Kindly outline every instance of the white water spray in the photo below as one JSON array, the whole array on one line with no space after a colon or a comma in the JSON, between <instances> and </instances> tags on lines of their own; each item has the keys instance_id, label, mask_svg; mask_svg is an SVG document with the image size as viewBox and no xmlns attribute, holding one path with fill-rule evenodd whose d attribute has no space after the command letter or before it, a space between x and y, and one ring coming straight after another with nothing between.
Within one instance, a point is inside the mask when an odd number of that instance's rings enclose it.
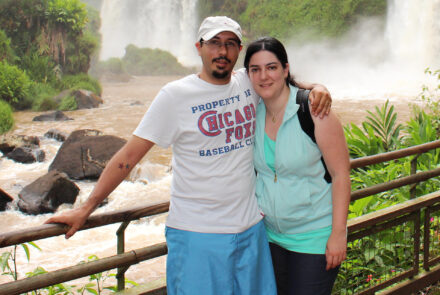
<instances>
[{"instance_id":1,"label":"white water spray","mask_svg":"<svg viewBox=\"0 0 440 295\"><path fill-rule=\"evenodd\" d=\"M194 65L199 61L195 47L197 26L199 22L197 15L197 0L104 0L101 9L101 16L102 22L101 26L102 42L102 48L100 56L101 60L105 60L111 57L122 57L125 53L125 47L131 43L139 47L159 48L170 52L177 57L180 62L186 65Z\"/></svg>"},{"instance_id":2,"label":"white water spray","mask_svg":"<svg viewBox=\"0 0 440 295\"><path fill-rule=\"evenodd\" d=\"M418 66L426 67L439 65L440 51L440 0L389 0L388 4L387 23L385 35L389 45L391 60L395 62L406 62Z\"/></svg>"},{"instance_id":3,"label":"white water spray","mask_svg":"<svg viewBox=\"0 0 440 295\"><path fill-rule=\"evenodd\" d=\"M293 40L288 48L292 71L299 80L311 81L325 84L330 90L336 99L406 99L411 100L421 92L422 85L437 83L423 73L425 68L438 69L440 65L440 0L388 0L388 5L385 24L383 19L376 18L361 19L357 25L340 40L326 40L311 44L298 44Z\"/></svg>"}]
</instances>

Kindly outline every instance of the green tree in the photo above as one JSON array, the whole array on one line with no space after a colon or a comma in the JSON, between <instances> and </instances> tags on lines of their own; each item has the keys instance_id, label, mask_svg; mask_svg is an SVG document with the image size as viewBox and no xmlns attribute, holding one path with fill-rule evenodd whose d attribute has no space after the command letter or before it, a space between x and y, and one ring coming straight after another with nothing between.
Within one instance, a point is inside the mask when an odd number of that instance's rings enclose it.
<instances>
[{"instance_id":1,"label":"green tree","mask_svg":"<svg viewBox=\"0 0 440 295\"><path fill-rule=\"evenodd\" d=\"M14 123L14 121L12 113L12 109L9 105L9 104L2 100L0 100L0 134L2 134L8 131L13 127Z\"/></svg>"},{"instance_id":2,"label":"green tree","mask_svg":"<svg viewBox=\"0 0 440 295\"><path fill-rule=\"evenodd\" d=\"M3 30L0 30L0 61L5 60L11 63L14 62L15 58L16 58L14 52L11 47L11 43L10 38L9 39Z\"/></svg>"},{"instance_id":3,"label":"green tree","mask_svg":"<svg viewBox=\"0 0 440 295\"><path fill-rule=\"evenodd\" d=\"M29 89L32 83L28 76L20 69L16 66L8 64L5 60L0 63L0 98L8 103L15 108L20 108L28 106L28 97Z\"/></svg>"}]
</instances>

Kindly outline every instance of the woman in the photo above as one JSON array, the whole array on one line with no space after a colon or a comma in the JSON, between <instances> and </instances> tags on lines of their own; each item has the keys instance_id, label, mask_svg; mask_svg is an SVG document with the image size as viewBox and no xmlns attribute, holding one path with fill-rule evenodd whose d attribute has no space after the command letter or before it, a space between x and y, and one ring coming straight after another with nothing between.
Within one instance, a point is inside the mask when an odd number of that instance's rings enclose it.
<instances>
[{"instance_id":1,"label":"woman","mask_svg":"<svg viewBox=\"0 0 440 295\"><path fill-rule=\"evenodd\" d=\"M257 121L254 154L254 162L257 173L256 193L259 205L265 216L265 224L270 246L279 295L288 294L330 294L341 262L346 258L346 226L350 193L350 169L348 151L342 127L338 119L332 112L322 119L313 116L315 142L302 129L298 118L299 106L296 102L297 87L290 75L287 54L283 45L275 38L265 37L251 43L247 49L244 64L255 90L262 100L257 109ZM326 172L330 174L331 179L325 177Z\"/></svg>"}]
</instances>

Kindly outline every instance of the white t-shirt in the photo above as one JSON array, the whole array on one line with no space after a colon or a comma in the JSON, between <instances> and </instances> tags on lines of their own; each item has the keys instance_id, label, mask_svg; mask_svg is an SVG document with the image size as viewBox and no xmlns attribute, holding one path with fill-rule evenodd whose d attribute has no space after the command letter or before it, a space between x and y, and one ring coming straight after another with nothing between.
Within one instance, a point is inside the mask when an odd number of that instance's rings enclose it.
<instances>
[{"instance_id":1,"label":"white t-shirt","mask_svg":"<svg viewBox=\"0 0 440 295\"><path fill-rule=\"evenodd\" d=\"M255 93L244 69L233 74L230 83L226 85L216 85L208 83L194 74L168 84L161 89L133 134L166 148L172 144L173 154L172 162L173 174L169 215L166 224L170 227L197 232L214 233L239 233L260 221L262 217L258 209L255 194L255 175L252 156L256 119L256 107L259 99Z\"/></svg>"}]
</instances>

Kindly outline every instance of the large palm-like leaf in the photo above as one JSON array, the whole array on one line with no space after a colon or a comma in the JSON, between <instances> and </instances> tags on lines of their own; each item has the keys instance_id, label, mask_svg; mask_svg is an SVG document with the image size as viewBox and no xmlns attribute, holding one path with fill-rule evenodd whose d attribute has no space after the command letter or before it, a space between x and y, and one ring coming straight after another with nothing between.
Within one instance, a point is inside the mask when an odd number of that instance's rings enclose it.
<instances>
[{"instance_id":1,"label":"large palm-like leaf","mask_svg":"<svg viewBox=\"0 0 440 295\"><path fill-rule=\"evenodd\" d=\"M369 116L366 117L367 121L367 124L371 126L375 132L382 140L385 150L389 150L395 147L399 144L399 135L403 125L396 123L397 117L397 113L394 112L394 106L390 105L388 99L385 104L380 108L376 106L375 109L375 113L368 111Z\"/></svg>"}]
</instances>

